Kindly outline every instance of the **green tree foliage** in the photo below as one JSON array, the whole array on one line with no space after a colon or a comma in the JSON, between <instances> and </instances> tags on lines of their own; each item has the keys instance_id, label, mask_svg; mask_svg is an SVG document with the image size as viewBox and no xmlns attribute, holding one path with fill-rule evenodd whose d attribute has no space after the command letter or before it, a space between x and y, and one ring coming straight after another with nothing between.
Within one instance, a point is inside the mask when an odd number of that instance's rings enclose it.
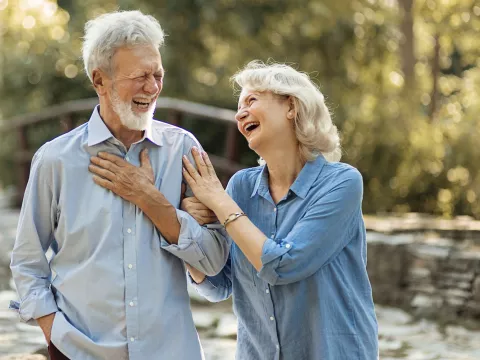
<instances>
[{"instance_id":1,"label":"green tree foliage","mask_svg":"<svg viewBox=\"0 0 480 360\"><path fill-rule=\"evenodd\" d=\"M88 0L0 0L0 119L68 100L95 96L83 72L80 56L81 38L85 21L102 13L118 9L140 9L155 16L168 34L162 54L166 73L164 95L235 109L236 101L229 82L230 76L247 62L254 59L279 61L293 64L313 77L324 93L342 135L345 161L357 167L363 173L365 185L364 212L425 212L448 217L464 214L480 218L480 177L479 173L480 155L477 145L480 134L480 56L480 6L473 0L295 0L139 0L104 1ZM188 121L190 127L214 153L216 140L223 132L215 126L205 129ZM247 165L254 165L256 156L242 142L242 160ZM15 145L5 139L0 146L0 154L6 154ZM2 175L1 181L7 183L13 179ZM47 130L40 138L51 136Z\"/></svg>"}]
</instances>

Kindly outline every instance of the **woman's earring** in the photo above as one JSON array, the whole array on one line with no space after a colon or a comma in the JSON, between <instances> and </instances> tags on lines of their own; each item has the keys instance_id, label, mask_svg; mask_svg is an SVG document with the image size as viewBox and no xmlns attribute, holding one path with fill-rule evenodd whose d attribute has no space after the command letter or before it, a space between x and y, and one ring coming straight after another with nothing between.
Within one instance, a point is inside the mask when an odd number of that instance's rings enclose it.
<instances>
[{"instance_id":1,"label":"woman's earring","mask_svg":"<svg viewBox=\"0 0 480 360\"><path fill-rule=\"evenodd\" d=\"M290 110L287 114L287 118L289 119L293 119L293 112L291 111Z\"/></svg>"}]
</instances>

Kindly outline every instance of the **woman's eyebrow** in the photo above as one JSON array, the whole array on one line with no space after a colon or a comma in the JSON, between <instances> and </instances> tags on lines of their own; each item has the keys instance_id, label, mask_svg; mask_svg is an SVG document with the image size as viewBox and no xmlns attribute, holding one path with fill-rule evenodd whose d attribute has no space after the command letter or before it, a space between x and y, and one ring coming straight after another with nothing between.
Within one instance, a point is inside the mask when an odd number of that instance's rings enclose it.
<instances>
[{"instance_id":1,"label":"woman's eyebrow","mask_svg":"<svg viewBox=\"0 0 480 360\"><path fill-rule=\"evenodd\" d=\"M249 95L245 96L242 100L242 98L239 99L238 108L239 110L240 108L242 103L245 103L246 99L251 95Z\"/></svg>"}]
</instances>

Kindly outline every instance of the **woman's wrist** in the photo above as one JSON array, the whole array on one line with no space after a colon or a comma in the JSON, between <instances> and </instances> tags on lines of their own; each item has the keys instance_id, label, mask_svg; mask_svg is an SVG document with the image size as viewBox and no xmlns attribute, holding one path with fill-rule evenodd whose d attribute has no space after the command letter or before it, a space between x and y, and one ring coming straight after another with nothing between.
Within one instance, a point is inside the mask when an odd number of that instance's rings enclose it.
<instances>
[{"instance_id":1,"label":"woman's wrist","mask_svg":"<svg viewBox=\"0 0 480 360\"><path fill-rule=\"evenodd\" d=\"M235 201L226 193L226 194L214 202L214 206L212 209L220 222L223 224L230 214L239 212L243 212L242 211Z\"/></svg>"}]
</instances>

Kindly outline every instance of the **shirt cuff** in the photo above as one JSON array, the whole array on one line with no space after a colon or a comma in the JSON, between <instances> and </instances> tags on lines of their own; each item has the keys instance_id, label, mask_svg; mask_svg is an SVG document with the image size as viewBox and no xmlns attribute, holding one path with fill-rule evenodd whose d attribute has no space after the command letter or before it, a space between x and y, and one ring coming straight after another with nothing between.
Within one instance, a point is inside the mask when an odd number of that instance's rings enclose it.
<instances>
[{"instance_id":1,"label":"shirt cuff","mask_svg":"<svg viewBox=\"0 0 480 360\"><path fill-rule=\"evenodd\" d=\"M161 236L161 247L165 250L180 258L188 263L193 264L198 262L205 258L205 254L199 244L194 239L198 239L202 237L202 230L200 225L196 221L196 220L187 213L181 210L176 209L177 218L180 224L180 231L177 244L170 244Z\"/></svg>"},{"instance_id":2,"label":"shirt cuff","mask_svg":"<svg viewBox=\"0 0 480 360\"><path fill-rule=\"evenodd\" d=\"M23 299L20 303L12 301L10 304L10 308L17 311L19 315L21 321L27 323L31 324L35 324L34 320L58 311L58 308L52 292L48 289L37 289L32 292L27 298Z\"/></svg>"},{"instance_id":3,"label":"shirt cuff","mask_svg":"<svg viewBox=\"0 0 480 360\"><path fill-rule=\"evenodd\" d=\"M261 258L262 266L260 270L257 274L257 276L263 279L272 285L275 285L279 277L276 271L280 263L281 257L292 249L293 245L290 243L284 242L282 241L278 243L272 240L267 238L263 245Z\"/></svg>"},{"instance_id":4,"label":"shirt cuff","mask_svg":"<svg viewBox=\"0 0 480 360\"><path fill-rule=\"evenodd\" d=\"M194 281L191 276L189 272L187 272L187 282L194 287L197 292L201 295L205 297L215 292L216 292L217 287L211 282L208 276L206 276L204 280L199 284Z\"/></svg>"}]
</instances>

